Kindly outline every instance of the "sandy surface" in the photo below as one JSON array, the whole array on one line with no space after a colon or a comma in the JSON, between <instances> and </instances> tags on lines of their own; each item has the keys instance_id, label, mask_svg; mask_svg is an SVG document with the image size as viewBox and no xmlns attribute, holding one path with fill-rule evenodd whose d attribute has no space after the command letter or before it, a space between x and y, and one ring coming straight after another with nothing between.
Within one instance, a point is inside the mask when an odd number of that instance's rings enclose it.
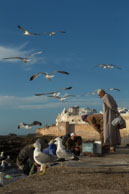
<instances>
[{"instance_id":1,"label":"sandy surface","mask_svg":"<svg viewBox=\"0 0 129 194\"><path fill-rule=\"evenodd\" d=\"M102 157L91 157L81 156L79 161L72 161L63 163L63 167L60 167L60 165L53 166L48 168L45 175L39 175L39 172L31 176L17 181L4 186L0 188L0 193L2 194L6 193L19 194L34 194L32 193L39 194L43 193L58 194L65 194L63 193L74 194L72 193L79 194L87 193L89 194L93 193L100 194L115 194L129 193L129 147L121 147L114 153L107 154Z\"/></svg>"}]
</instances>

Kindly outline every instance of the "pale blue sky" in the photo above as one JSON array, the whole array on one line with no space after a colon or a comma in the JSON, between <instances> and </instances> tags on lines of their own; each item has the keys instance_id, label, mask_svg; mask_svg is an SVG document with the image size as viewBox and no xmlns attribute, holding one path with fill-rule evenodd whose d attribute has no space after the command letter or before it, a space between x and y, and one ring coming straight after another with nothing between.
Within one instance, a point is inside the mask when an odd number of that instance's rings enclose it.
<instances>
[{"instance_id":1,"label":"pale blue sky","mask_svg":"<svg viewBox=\"0 0 129 194\"><path fill-rule=\"evenodd\" d=\"M96 108L98 110L102 110L102 101L96 95L83 97L70 98L65 101L65 104L56 99L48 98L47 96L35 97L35 93L49 92L57 90L65 87L72 86L72 90L67 92L70 94L79 95L90 92L96 89L101 88L107 89L112 87L119 88L120 92L114 91L110 93L116 100L119 106L123 106L129 108L129 92L128 88L129 80L129 0L79 0L40 0L36 1L28 0L24 0L20 1L16 0L11 1L7 0L2 0L0 8L0 70L0 134L16 133L21 134L31 133L35 132L35 128L26 132L25 128L18 131L17 127L20 122L30 123L36 119L44 124L42 125L55 123L56 116L65 107L78 105L82 107ZM52 81L48 81L42 75L30 83L29 79L34 73L41 72L52 72L56 70L63 70L69 72L70 76L56 74ZM1 58L15 56L26 56L31 53L40 51L41 50L47 50L44 54L34 56L32 62L25 64L21 61L6 61ZM17 24L32 32L40 33L50 31L66 30L66 34L57 34L52 37L47 35L37 36L24 36L21 30L17 29ZM123 70L113 69L109 69L95 68L95 66L101 63L119 65Z\"/></svg>"}]
</instances>

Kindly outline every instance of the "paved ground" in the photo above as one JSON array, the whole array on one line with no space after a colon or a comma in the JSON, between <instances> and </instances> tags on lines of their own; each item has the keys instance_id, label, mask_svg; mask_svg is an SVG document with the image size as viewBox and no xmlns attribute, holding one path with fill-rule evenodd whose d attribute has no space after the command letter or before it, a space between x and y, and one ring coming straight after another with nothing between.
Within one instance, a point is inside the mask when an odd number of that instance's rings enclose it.
<instances>
[{"instance_id":1,"label":"paved ground","mask_svg":"<svg viewBox=\"0 0 129 194\"><path fill-rule=\"evenodd\" d=\"M63 163L63 167L59 167L59 165L56 165L47 169L45 175L39 176L39 172L31 176L14 182L4 186L4 187L0 188L0 193L5 194L9 193L14 194L31 194L35 193L38 194L42 193L51 194L62 194L66 193L71 194L81 194L85 193L90 194L94 193L97 194L123 194L129 193L129 147L122 146L113 153L107 154L101 157L96 157L80 156L80 161L71 161Z\"/></svg>"}]
</instances>

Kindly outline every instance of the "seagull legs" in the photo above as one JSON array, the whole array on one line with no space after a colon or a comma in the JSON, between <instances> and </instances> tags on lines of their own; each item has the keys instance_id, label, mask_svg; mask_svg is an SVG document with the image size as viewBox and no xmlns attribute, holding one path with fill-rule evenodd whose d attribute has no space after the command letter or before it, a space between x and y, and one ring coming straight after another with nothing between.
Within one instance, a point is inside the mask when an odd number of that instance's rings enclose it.
<instances>
[{"instance_id":1,"label":"seagull legs","mask_svg":"<svg viewBox=\"0 0 129 194\"><path fill-rule=\"evenodd\" d=\"M46 171L46 165L41 166L41 170L40 168L41 172L39 175L44 175Z\"/></svg>"}]
</instances>

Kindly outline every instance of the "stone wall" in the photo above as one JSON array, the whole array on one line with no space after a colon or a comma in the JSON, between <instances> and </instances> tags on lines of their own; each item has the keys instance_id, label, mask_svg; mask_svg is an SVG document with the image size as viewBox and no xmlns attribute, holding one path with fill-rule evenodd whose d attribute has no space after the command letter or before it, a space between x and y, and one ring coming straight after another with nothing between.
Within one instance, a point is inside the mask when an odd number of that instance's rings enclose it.
<instances>
[{"instance_id":1,"label":"stone wall","mask_svg":"<svg viewBox=\"0 0 129 194\"><path fill-rule=\"evenodd\" d=\"M38 133L42 135L46 135L61 136L66 134L67 133L75 132L83 138L83 139L88 140L99 140L99 135L90 125L86 123L87 124L70 124L67 122L61 122L57 124L59 125L47 128L40 128L36 130L36 133ZM121 130L120 129L121 136L124 141L124 143L129 143L129 114L128 114L123 115L122 116L126 121L126 128Z\"/></svg>"}]
</instances>

